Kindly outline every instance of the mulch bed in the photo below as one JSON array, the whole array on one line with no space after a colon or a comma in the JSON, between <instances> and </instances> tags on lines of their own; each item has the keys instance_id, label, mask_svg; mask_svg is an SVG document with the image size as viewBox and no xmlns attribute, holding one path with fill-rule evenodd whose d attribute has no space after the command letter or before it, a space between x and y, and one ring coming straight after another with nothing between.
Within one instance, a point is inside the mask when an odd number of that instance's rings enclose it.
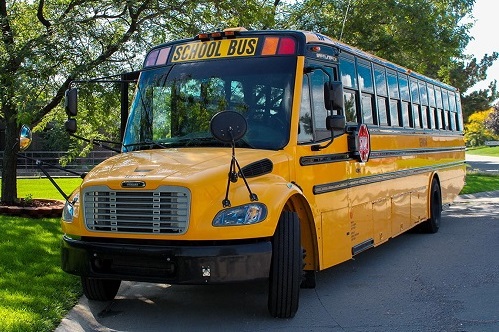
<instances>
[{"instance_id":1,"label":"mulch bed","mask_svg":"<svg viewBox=\"0 0 499 332\"><path fill-rule=\"evenodd\" d=\"M34 199L27 201L21 198L20 202L15 205L5 205L2 203L0 203L0 214L7 215L20 216L24 216L34 218L44 218L61 217L64 205L64 201L47 199Z\"/></svg>"}]
</instances>

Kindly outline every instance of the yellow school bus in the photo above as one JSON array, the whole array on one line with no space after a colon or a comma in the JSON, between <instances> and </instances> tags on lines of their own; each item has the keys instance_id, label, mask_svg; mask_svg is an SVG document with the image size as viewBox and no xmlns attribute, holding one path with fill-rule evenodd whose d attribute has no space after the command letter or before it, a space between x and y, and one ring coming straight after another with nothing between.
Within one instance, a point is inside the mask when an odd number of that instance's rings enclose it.
<instances>
[{"instance_id":1,"label":"yellow school bus","mask_svg":"<svg viewBox=\"0 0 499 332\"><path fill-rule=\"evenodd\" d=\"M458 90L452 87L317 33L300 31L247 31L241 27L161 44L148 52L136 84L135 96L130 108L123 137L121 152L100 164L87 174L79 188L70 196L63 213L62 269L80 276L84 293L90 300L111 300L116 294L122 280L179 284L207 284L269 279L268 308L273 317L293 317L298 309L300 287L315 288L315 273L348 260L365 250L377 246L414 227L429 233L438 232L443 206L452 202L464 185L465 170L462 114ZM77 107L75 94L69 93L68 108Z\"/></svg>"}]
</instances>

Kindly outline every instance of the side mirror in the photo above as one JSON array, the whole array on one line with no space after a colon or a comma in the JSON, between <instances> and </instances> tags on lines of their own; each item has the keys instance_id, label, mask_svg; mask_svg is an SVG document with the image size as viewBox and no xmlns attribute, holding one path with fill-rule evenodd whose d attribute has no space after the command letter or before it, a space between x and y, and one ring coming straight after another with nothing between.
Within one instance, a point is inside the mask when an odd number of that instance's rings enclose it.
<instances>
[{"instance_id":1,"label":"side mirror","mask_svg":"<svg viewBox=\"0 0 499 332\"><path fill-rule=\"evenodd\" d=\"M346 124L346 120L344 115L331 115L326 117L326 128L331 131L344 131Z\"/></svg>"},{"instance_id":2,"label":"side mirror","mask_svg":"<svg viewBox=\"0 0 499 332\"><path fill-rule=\"evenodd\" d=\"M340 114L343 114L344 107L343 86L341 82L337 81L330 82L332 83L326 82L324 85L324 100L326 107L326 109L331 110L338 110Z\"/></svg>"},{"instance_id":3,"label":"side mirror","mask_svg":"<svg viewBox=\"0 0 499 332\"><path fill-rule=\"evenodd\" d=\"M77 97L78 93L76 88L72 88L65 91L65 106L66 114L69 116L76 116L77 114Z\"/></svg>"},{"instance_id":4,"label":"side mirror","mask_svg":"<svg viewBox=\"0 0 499 332\"><path fill-rule=\"evenodd\" d=\"M77 124L76 119L71 119L73 118L69 119L65 122L65 128L68 133L73 134L77 131Z\"/></svg>"},{"instance_id":5,"label":"side mirror","mask_svg":"<svg viewBox=\"0 0 499 332\"><path fill-rule=\"evenodd\" d=\"M25 151L30 145L32 141L32 133L29 127L25 125L22 125L19 136L19 147L21 151Z\"/></svg>"}]
</instances>

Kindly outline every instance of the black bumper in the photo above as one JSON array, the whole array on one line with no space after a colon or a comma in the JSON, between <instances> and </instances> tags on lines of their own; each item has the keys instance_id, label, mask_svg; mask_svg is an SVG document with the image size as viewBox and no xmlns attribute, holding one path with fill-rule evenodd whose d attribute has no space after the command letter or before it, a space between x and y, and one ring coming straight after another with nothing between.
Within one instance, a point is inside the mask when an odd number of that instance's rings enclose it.
<instances>
[{"instance_id":1,"label":"black bumper","mask_svg":"<svg viewBox=\"0 0 499 332\"><path fill-rule=\"evenodd\" d=\"M66 272L84 277L178 284L191 284L224 283L262 279L269 276L272 248L270 241L221 245L155 245L107 243L103 239L98 242L77 240L63 236L61 253L62 259L62 269Z\"/></svg>"}]
</instances>

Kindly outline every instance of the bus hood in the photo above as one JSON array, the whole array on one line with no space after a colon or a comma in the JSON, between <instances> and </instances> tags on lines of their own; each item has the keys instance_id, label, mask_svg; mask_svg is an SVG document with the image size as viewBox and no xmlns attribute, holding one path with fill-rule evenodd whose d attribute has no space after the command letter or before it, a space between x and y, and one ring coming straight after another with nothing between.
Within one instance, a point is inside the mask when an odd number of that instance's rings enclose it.
<instances>
[{"instance_id":1,"label":"bus hood","mask_svg":"<svg viewBox=\"0 0 499 332\"><path fill-rule=\"evenodd\" d=\"M113 186L113 181L138 180L158 182L167 178L170 184L179 184L209 179L216 180L221 176L226 181L232 157L232 152L230 148L183 148L181 149L163 149L139 151L123 153L108 159L95 167L85 178L85 182L104 182ZM272 160L272 166L289 162L289 155L282 151L257 150L253 149L236 149L236 158L241 168L249 164L267 159ZM279 173L289 179L289 170Z\"/></svg>"}]
</instances>

